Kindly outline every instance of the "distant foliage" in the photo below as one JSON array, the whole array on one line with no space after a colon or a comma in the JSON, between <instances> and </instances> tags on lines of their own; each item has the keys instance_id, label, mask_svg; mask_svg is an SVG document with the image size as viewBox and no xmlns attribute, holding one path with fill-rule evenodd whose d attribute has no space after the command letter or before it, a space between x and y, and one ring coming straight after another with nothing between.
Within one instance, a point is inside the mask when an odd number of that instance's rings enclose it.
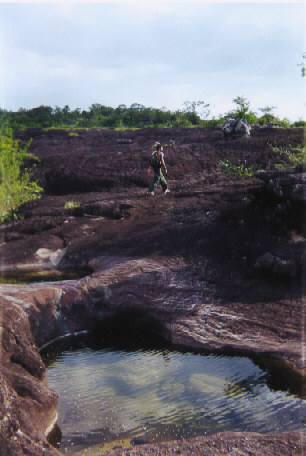
<instances>
[{"instance_id":1,"label":"distant foliage","mask_svg":"<svg viewBox=\"0 0 306 456\"><path fill-rule=\"evenodd\" d=\"M24 163L25 159L39 160L27 152L29 142L22 150L18 145L17 141L13 140L12 129L6 129L1 133L0 140L0 224L8 219L17 217L16 211L23 203L40 198L40 193L44 190L35 182L30 182L30 173L28 169L24 169Z\"/></svg>"},{"instance_id":2,"label":"distant foliage","mask_svg":"<svg viewBox=\"0 0 306 456\"><path fill-rule=\"evenodd\" d=\"M306 128L306 121L305 121L301 119L297 121L292 124L292 127L301 128Z\"/></svg>"},{"instance_id":3,"label":"distant foliage","mask_svg":"<svg viewBox=\"0 0 306 456\"><path fill-rule=\"evenodd\" d=\"M137 103L133 103L129 108L125 105L120 105L116 108L105 106L97 103L90 106L88 110L82 110L78 109L71 111L69 106L52 108L47 106L41 106L37 108L27 110L22 108L15 112L8 111L0 109L0 124L6 123L14 130L26 128L97 128L114 128L119 130L127 128L160 127L189 127L200 126L202 121L201 115L209 105L202 102L187 102L188 104L183 110L171 111L164 108L158 109L150 107L146 107ZM197 108L201 111L198 115Z\"/></svg>"},{"instance_id":4,"label":"distant foliage","mask_svg":"<svg viewBox=\"0 0 306 456\"><path fill-rule=\"evenodd\" d=\"M247 164L238 164L236 165L227 160L220 160L219 164L221 168L224 173L228 173L234 176L243 178L252 177L253 177L258 168L258 166L254 164L247 166Z\"/></svg>"},{"instance_id":5,"label":"distant foliage","mask_svg":"<svg viewBox=\"0 0 306 456\"><path fill-rule=\"evenodd\" d=\"M16 112L0 109L0 124L6 124L14 130L26 128L66 128L70 129L85 128L113 128L119 131L126 129L131 129L149 127L168 127L190 128L194 127L211 128L219 128L228 118L243 119L252 125L256 123L263 125L272 122L277 122L283 127L290 127L290 122L286 119L281 120L272 113L273 107L261 108L262 116L250 109L250 101L241 96L237 96L233 101L235 108L221 116L209 118L211 104L203 101L185 101L182 108L172 112L165 107L160 108L147 107L138 103L134 103L129 107L121 103L117 108L102 105L97 103L93 104L86 110L77 109L73 110L67 105L63 108L57 107L41 106L31 109L25 109L21 108Z\"/></svg>"},{"instance_id":6,"label":"distant foliage","mask_svg":"<svg viewBox=\"0 0 306 456\"><path fill-rule=\"evenodd\" d=\"M306 163L306 146L298 145L294 147L290 145L286 147L280 147L269 144L269 148L270 147L274 153L279 154L280 157L285 159L288 163L280 163L275 165L276 169L287 171L291 171L295 168L300 165L305 169Z\"/></svg>"}]
</instances>

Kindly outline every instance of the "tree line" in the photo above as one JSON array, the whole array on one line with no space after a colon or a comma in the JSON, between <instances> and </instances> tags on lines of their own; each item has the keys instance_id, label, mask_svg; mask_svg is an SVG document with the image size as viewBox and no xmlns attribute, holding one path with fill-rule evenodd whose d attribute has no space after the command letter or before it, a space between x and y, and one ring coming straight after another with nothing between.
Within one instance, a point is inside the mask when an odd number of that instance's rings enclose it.
<instances>
[{"instance_id":1,"label":"tree line","mask_svg":"<svg viewBox=\"0 0 306 456\"><path fill-rule=\"evenodd\" d=\"M210 118L210 104L202 101L185 102L182 109L172 111L165 108L157 108L147 107L138 103L134 103L129 107L123 104L115 108L96 103L91 105L86 111L78 108L73 110L67 105L62 108L57 106L54 108L42 105L38 107L27 109L21 108L17 111L10 111L0 108L0 125L5 125L14 130L32 127L37 128L113 128L117 129L153 127L196 127L217 128L229 118L242 119L247 120L251 125L255 124L264 125L271 123L276 123L283 127L305 127L306 123L303 119L292 123L286 118L280 119L274 113L275 107L269 107L259 108L259 113L252 111L250 107L250 102L245 97L239 96L232 100L235 108L221 116Z\"/></svg>"}]
</instances>

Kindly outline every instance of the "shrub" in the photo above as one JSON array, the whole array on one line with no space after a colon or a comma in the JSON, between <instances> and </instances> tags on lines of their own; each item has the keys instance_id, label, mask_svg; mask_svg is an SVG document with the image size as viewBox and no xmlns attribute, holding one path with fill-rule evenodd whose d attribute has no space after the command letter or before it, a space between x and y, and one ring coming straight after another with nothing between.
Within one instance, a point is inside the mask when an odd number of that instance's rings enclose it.
<instances>
[{"instance_id":1,"label":"shrub","mask_svg":"<svg viewBox=\"0 0 306 456\"><path fill-rule=\"evenodd\" d=\"M245 164L239 164L235 165L227 160L222 160L218 163L222 169L223 173L229 173L237 177L245 178L249 177L253 177L258 168L257 165L253 164L249 166Z\"/></svg>"},{"instance_id":2,"label":"shrub","mask_svg":"<svg viewBox=\"0 0 306 456\"><path fill-rule=\"evenodd\" d=\"M294 147L290 145L286 147L280 147L269 144L269 146L272 150L274 152L278 154L282 157L286 159L288 163L283 163L275 164L275 167L280 170L288 171L292 171L296 167L301 165L305 168L306 162L306 146L298 145Z\"/></svg>"},{"instance_id":3,"label":"shrub","mask_svg":"<svg viewBox=\"0 0 306 456\"><path fill-rule=\"evenodd\" d=\"M27 152L30 142L28 142L24 148L20 148L17 141L13 139L13 134L11 129L6 128L1 134L0 139L0 224L6 220L17 216L16 212L21 205L29 201L40 198L40 193L44 190L35 182L30 182L30 174L28 169L24 168L24 163L25 159L30 159L38 161L38 158Z\"/></svg>"}]
</instances>

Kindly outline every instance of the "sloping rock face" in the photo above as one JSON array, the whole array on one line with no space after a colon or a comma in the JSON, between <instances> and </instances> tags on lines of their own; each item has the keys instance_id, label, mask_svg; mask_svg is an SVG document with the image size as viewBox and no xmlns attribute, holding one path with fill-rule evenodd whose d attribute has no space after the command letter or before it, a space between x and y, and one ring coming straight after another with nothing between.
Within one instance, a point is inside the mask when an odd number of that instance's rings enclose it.
<instances>
[{"instance_id":1,"label":"sloping rock face","mask_svg":"<svg viewBox=\"0 0 306 456\"><path fill-rule=\"evenodd\" d=\"M59 454L46 442L45 433L54 426L57 418L56 408L58 399L57 394L47 387L45 379L45 368L30 330L28 318L21 306L16 306L9 301L0 298L0 307L1 364L0 381L1 388L0 397L0 440L1 456L44 454L48 456Z\"/></svg>"},{"instance_id":2,"label":"sloping rock face","mask_svg":"<svg viewBox=\"0 0 306 456\"><path fill-rule=\"evenodd\" d=\"M46 275L71 269L88 271L83 279L39 284L0 284L1 298L1 448L8 454L59 454L46 443L45 435L56 418L57 395L45 384L45 368L39 356L38 348L63 335L93 328L98 324L101 336L120 321L127 328L146 326L178 347L223 353L247 354L276 373L280 384L302 395L303 360L303 283L304 279L302 215L298 212L293 220L279 224L261 192L262 184L259 179L241 180L222 174L218 164L221 159L233 161L239 156L241 160L272 170L277 160L266 143L302 144L302 130L256 130L245 140L226 142L218 131L146 129L133 132L79 131L77 136L69 136L68 132L31 130L17 133L21 142L33 137L30 151L41 158L34 175L46 189L43 199L22 207L23 219L0 228L0 254L2 275L12 273L22 281L24 272L45 270ZM200 454L226 454L227 443L242 454L301 454L303 443L296 433L268 436L224 433L216 436L125 450L114 454ZM153 144L158 140L165 145L170 195L164 196L158 190L153 198L147 195L148 178L146 171ZM289 265L294 264L295 272L271 275L255 266L267 253ZM78 207L65 209L66 201L77 201Z\"/></svg>"}]
</instances>

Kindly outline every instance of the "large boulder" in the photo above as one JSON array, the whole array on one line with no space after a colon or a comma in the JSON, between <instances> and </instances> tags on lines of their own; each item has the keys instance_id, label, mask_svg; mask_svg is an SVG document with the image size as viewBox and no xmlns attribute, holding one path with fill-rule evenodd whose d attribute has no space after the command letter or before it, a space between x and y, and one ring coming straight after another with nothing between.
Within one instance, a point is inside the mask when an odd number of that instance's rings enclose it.
<instances>
[{"instance_id":1,"label":"large boulder","mask_svg":"<svg viewBox=\"0 0 306 456\"><path fill-rule=\"evenodd\" d=\"M229 139L233 139L250 136L251 127L248 123L247 121L240 119L239 120L233 119L229 119L220 127L224 138Z\"/></svg>"}]
</instances>

